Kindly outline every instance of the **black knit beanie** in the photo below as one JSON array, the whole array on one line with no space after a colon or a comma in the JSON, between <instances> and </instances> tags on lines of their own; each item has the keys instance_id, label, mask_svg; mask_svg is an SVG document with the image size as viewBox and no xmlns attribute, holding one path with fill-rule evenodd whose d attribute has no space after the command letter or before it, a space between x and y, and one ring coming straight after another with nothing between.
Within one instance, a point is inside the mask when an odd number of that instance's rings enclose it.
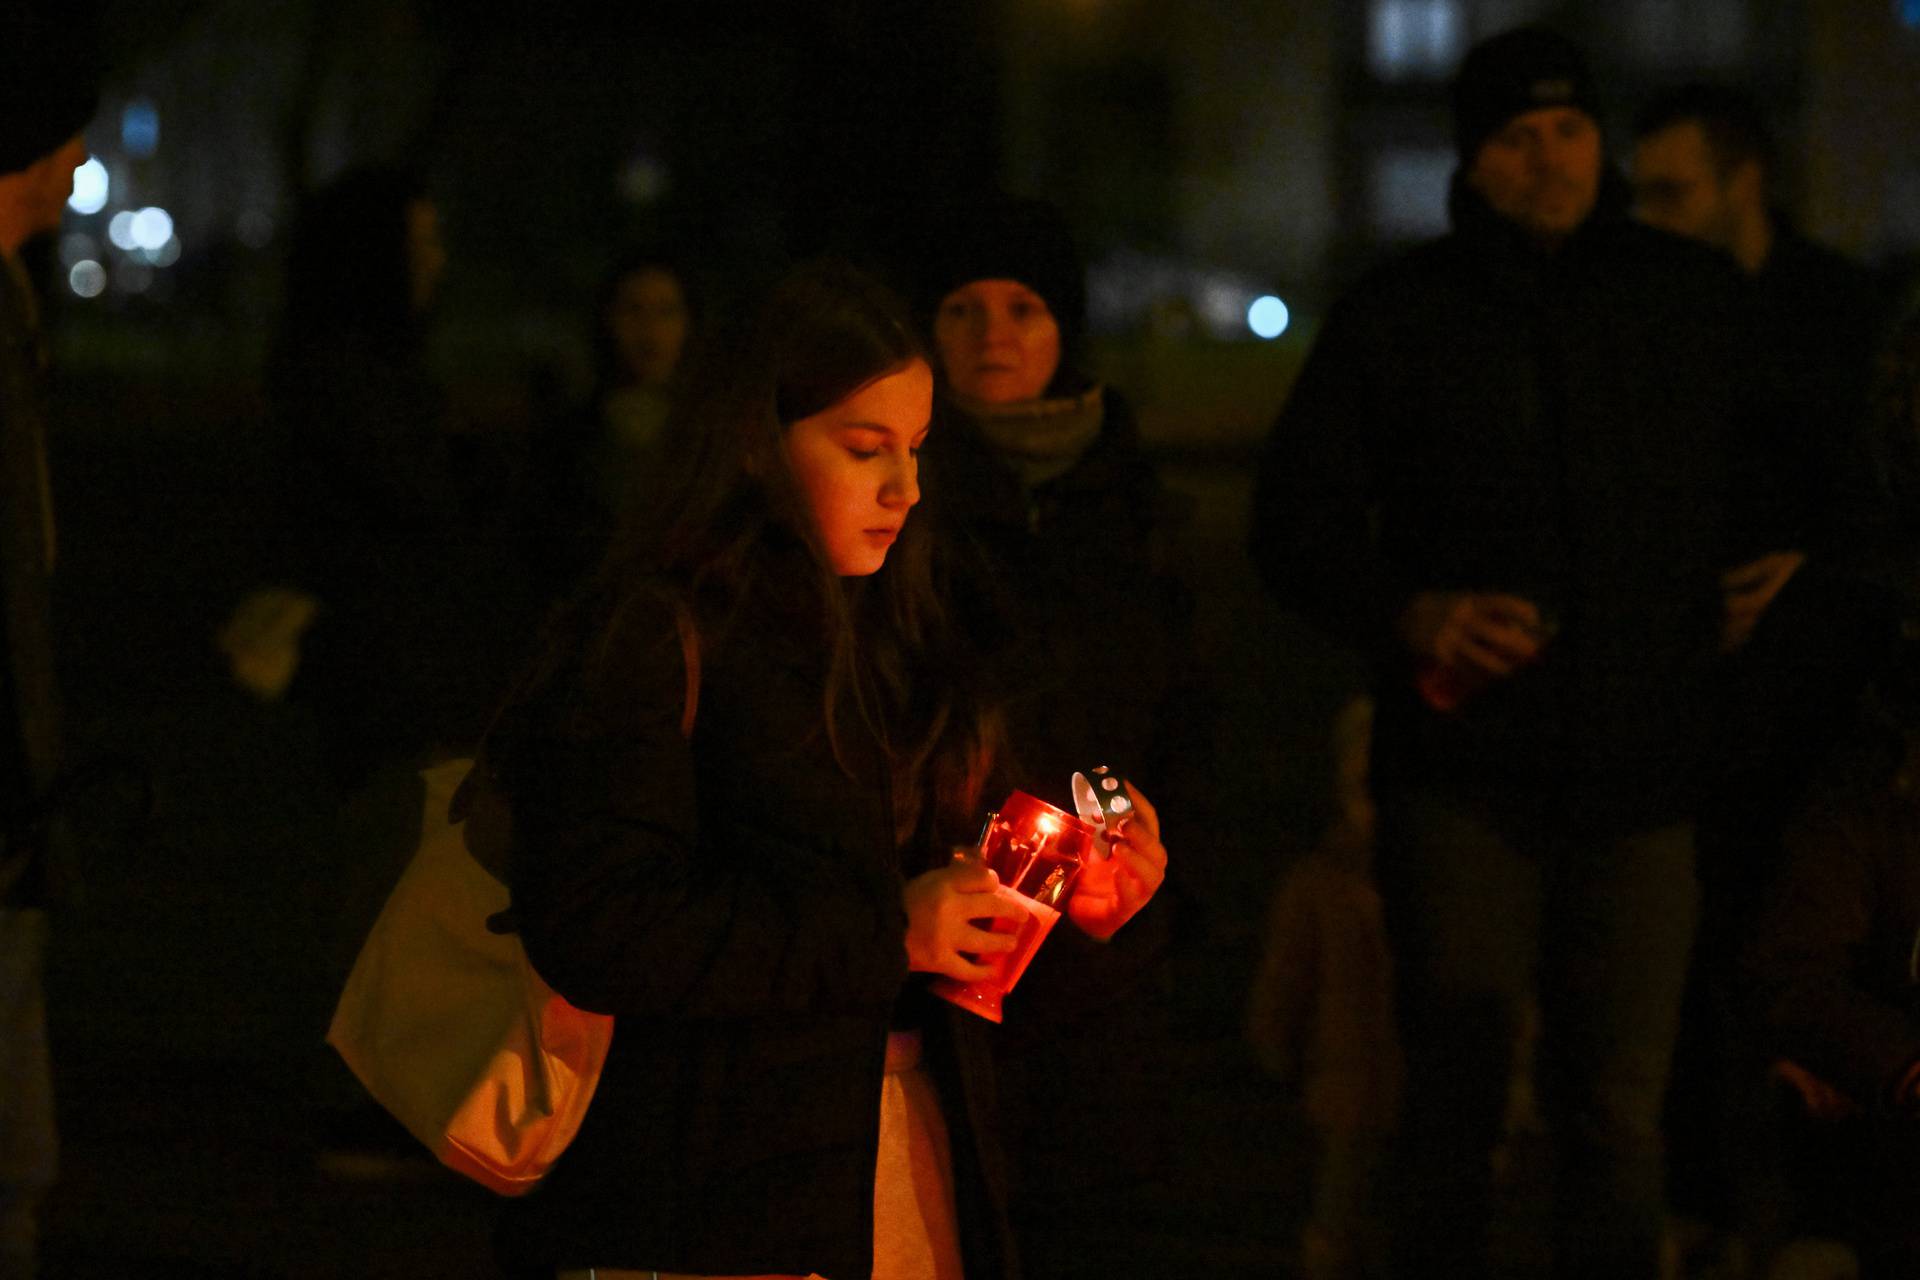
<instances>
[{"instance_id":1,"label":"black knit beanie","mask_svg":"<svg viewBox=\"0 0 1920 1280\"><path fill-rule=\"evenodd\" d=\"M1077 351L1086 313L1084 268L1064 216L1053 205L1036 199L997 196L980 203L952 207L940 217L932 233L917 292L921 314L930 318L947 295L969 282L991 279L1014 279L1037 293L1046 303L1060 329L1063 353Z\"/></svg>"},{"instance_id":2,"label":"black knit beanie","mask_svg":"<svg viewBox=\"0 0 1920 1280\"><path fill-rule=\"evenodd\" d=\"M1568 39L1546 28L1529 26L1511 30L1478 43L1466 55L1453 82L1452 97L1455 138L1460 162L1468 165L1485 140L1516 116L1541 108L1574 107L1597 119L1600 113L1593 79L1581 51Z\"/></svg>"},{"instance_id":3,"label":"black knit beanie","mask_svg":"<svg viewBox=\"0 0 1920 1280\"><path fill-rule=\"evenodd\" d=\"M83 2L59 3L55 0L28 0L24 3L0 3L0 175L23 170L52 153L88 123L98 106L99 47L92 5Z\"/></svg>"}]
</instances>

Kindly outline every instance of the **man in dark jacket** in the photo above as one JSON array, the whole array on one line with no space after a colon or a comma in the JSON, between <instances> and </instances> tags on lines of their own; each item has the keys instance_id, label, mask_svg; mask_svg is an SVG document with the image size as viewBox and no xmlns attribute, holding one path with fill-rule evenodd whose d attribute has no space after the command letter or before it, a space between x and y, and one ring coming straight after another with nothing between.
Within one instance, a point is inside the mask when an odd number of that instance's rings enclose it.
<instances>
[{"instance_id":1,"label":"man in dark jacket","mask_svg":"<svg viewBox=\"0 0 1920 1280\"><path fill-rule=\"evenodd\" d=\"M1871 271L1804 236L1772 198L1773 139L1755 103L1738 90L1696 83L1654 98L1636 117L1631 172L1636 216L1646 224L1700 241L1728 254L1753 283L1760 318L1755 330L1764 345L1754 358L1784 364L1783 387L1803 409L1794 474L1785 478L1782 518L1804 525L1815 545L1841 534L1847 503L1858 500L1866 402L1874 352L1889 317L1886 292Z\"/></svg>"},{"instance_id":2,"label":"man in dark jacket","mask_svg":"<svg viewBox=\"0 0 1920 1280\"><path fill-rule=\"evenodd\" d=\"M1452 196L1453 232L1377 270L1334 309L1269 443L1254 506L1253 553L1272 589L1376 658L1380 682L1374 777L1382 814L1377 868L1394 948L1408 1070L1396 1247L1408 1276L1485 1274L1491 1151L1500 1137L1518 1008L1537 993L1542 1019L1538 1082L1561 1157L1554 1236L1560 1275L1656 1276L1664 1210L1659 1116L1695 911L1690 785L1705 678L1723 644L1739 643L1798 564L1797 548L1768 545L1760 522L1742 517L1742 468L1771 450L1775 433L1745 413L1738 276L1706 250L1627 221L1623 188L1604 163L1591 81L1579 51L1544 29L1521 29L1482 43L1465 60L1452 90L1460 161ZM1720 584L1737 567L1755 588L1734 600Z\"/></svg>"},{"instance_id":3,"label":"man in dark jacket","mask_svg":"<svg viewBox=\"0 0 1920 1280\"><path fill-rule=\"evenodd\" d=\"M1704 785L1698 838L1703 907L1671 1104L1677 1195L1753 1234L1778 1213L1767 1190L1778 1172L1753 1152L1774 1113L1761 1062L1740 1039L1725 988L1731 954L1751 928L1756 889L1770 879L1779 858L1781 827L1853 709L1869 666L1864 649L1891 634L1891 606L1861 583L1857 564L1890 523L1879 488L1866 411L1872 361L1886 316L1885 298L1871 272L1802 236L1770 198L1775 146L1757 104L1736 89L1695 83L1652 100L1636 118L1632 171L1637 216L1645 223L1706 243L1728 255L1751 283L1755 313L1753 361L1773 370L1794 426L1766 491L1781 544L1806 547L1811 558L1725 672L1715 715L1713 765Z\"/></svg>"},{"instance_id":4,"label":"man in dark jacket","mask_svg":"<svg viewBox=\"0 0 1920 1280\"><path fill-rule=\"evenodd\" d=\"M41 977L47 929L46 906L58 887L40 811L58 769L59 737L48 593L55 549L41 386L45 362L37 299L19 254L28 239L57 228L75 169L87 155L79 131L93 112L95 92L68 57L69 32L32 6L10 6L0 18L0 821L0 1276L33 1275L36 1205L53 1179L56 1149Z\"/></svg>"}]
</instances>

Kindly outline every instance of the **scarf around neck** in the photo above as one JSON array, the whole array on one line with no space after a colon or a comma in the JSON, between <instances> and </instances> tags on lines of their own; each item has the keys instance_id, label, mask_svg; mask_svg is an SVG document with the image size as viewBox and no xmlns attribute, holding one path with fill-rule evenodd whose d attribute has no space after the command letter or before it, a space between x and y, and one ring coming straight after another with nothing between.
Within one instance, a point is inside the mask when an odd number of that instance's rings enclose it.
<instances>
[{"instance_id":1,"label":"scarf around neck","mask_svg":"<svg viewBox=\"0 0 1920 1280\"><path fill-rule=\"evenodd\" d=\"M1063 475L1077 463L1098 436L1103 424L1103 386L1096 383L1080 393L1005 403L990 403L956 395L954 404L975 423L996 455L1013 470L1024 487L1031 489Z\"/></svg>"}]
</instances>

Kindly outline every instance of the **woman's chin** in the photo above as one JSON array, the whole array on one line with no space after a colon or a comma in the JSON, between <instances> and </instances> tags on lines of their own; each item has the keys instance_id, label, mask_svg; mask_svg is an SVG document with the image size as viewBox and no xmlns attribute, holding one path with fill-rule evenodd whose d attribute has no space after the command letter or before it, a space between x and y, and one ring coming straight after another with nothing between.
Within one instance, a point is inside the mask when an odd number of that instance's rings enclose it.
<instances>
[{"instance_id":1,"label":"woman's chin","mask_svg":"<svg viewBox=\"0 0 1920 1280\"><path fill-rule=\"evenodd\" d=\"M839 577L859 577L872 576L884 566L886 551L878 551L835 557L834 570Z\"/></svg>"}]
</instances>

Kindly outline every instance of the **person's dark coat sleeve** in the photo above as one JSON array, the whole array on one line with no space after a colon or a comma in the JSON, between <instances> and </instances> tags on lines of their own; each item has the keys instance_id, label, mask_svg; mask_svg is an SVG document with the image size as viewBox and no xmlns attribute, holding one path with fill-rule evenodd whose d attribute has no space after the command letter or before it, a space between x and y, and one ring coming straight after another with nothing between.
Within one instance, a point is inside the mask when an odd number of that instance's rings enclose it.
<instances>
[{"instance_id":1,"label":"person's dark coat sleeve","mask_svg":"<svg viewBox=\"0 0 1920 1280\"><path fill-rule=\"evenodd\" d=\"M1333 310L1265 446L1253 499L1250 553L1263 580L1278 599L1354 647L1370 654L1386 643L1410 593L1382 554L1377 534L1371 454L1377 410L1372 383L1385 352L1356 307L1344 303Z\"/></svg>"},{"instance_id":2,"label":"person's dark coat sleeve","mask_svg":"<svg viewBox=\"0 0 1920 1280\"><path fill-rule=\"evenodd\" d=\"M510 882L522 937L534 968L567 1000L585 1009L620 1015L722 1018L777 1014L884 1010L891 1007L906 977L905 920L897 874L884 875L835 850L730 829L702 837L692 750L679 731L685 695L683 664L670 611L661 607L623 627L616 657L596 665L614 675L581 681L557 697L536 701L529 724L504 761L516 832Z\"/></svg>"},{"instance_id":3,"label":"person's dark coat sleeve","mask_svg":"<svg viewBox=\"0 0 1920 1280\"><path fill-rule=\"evenodd\" d=\"M1840 1086L1864 1106L1885 1103L1920 1056L1920 1020L1863 982L1884 947L1874 945L1885 926L1876 917L1889 890L1882 868L1889 853L1909 856L1904 845L1888 845L1904 837L1883 811L1866 814L1824 810L1806 816L1788 833L1786 865L1743 957L1754 1014L1771 1052L1795 1061Z\"/></svg>"}]
</instances>

